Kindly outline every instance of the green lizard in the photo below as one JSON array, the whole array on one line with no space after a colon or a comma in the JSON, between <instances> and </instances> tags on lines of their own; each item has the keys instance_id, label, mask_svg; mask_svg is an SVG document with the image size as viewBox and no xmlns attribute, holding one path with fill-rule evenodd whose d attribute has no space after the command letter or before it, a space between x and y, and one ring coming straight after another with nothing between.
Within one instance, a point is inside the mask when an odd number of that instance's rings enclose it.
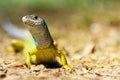
<instances>
[{"instance_id":1,"label":"green lizard","mask_svg":"<svg viewBox=\"0 0 120 80\"><path fill-rule=\"evenodd\" d=\"M59 57L63 66L63 68L67 69L71 69L67 62L67 61L64 54L63 54L61 50L58 50L54 44L53 45L53 40L51 36L47 26L44 20L43 19L38 17L39 16L31 15L26 15L28 16L24 16L22 19L23 23L25 24L32 35L33 36L29 36L25 38L27 39L25 43L23 43L20 41L18 41L14 40L13 43L13 47L16 47L16 45L19 46L19 45L22 46L22 45L24 46L24 50L23 51L25 55L26 59L26 63L29 67L30 66L34 64L36 65L38 64L42 64L40 63L47 64L55 63L57 62L56 57Z\"/></svg>"}]
</instances>

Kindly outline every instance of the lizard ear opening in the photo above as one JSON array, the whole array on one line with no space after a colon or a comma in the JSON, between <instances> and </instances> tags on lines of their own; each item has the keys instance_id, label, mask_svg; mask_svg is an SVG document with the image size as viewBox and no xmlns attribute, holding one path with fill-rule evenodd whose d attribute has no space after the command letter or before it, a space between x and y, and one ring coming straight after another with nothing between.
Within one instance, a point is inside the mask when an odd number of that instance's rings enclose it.
<instances>
[{"instance_id":1,"label":"lizard ear opening","mask_svg":"<svg viewBox=\"0 0 120 80\"><path fill-rule=\"evenodd\" d=\"M38 19L38 16L33 17L36 19Z\"/></svg>"}]
</instances>

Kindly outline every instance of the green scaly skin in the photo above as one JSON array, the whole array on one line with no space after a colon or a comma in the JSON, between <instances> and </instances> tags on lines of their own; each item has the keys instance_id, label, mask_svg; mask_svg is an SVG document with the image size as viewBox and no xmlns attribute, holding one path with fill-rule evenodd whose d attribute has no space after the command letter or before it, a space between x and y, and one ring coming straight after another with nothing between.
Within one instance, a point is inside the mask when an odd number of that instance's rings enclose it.
<instances>
[{"instance_id":1,"label":"green scaly skin","mask_svg":"<svg viewBox=\"0 0 120 80\"><path fill-rule=\"evenodd\" d=\"M31 37L28 37L24 45L25 49L24 47L24 52L26 59L26 63L29 67L30 66L34 64L36 65L42 63L52 63L56 62L56 57L59 57L63 66L63 68L67 69L71 69L68 65L67 61L64 54L63 55L62 51L58 50L54 44L53 45L53 40L51 36L47 26L44 20L43 19L38 17L39 16L31 15L26 15L28 16L24 16L22 19L23 23L25 24L32 35Z\"/></svg>"}]
</instances>

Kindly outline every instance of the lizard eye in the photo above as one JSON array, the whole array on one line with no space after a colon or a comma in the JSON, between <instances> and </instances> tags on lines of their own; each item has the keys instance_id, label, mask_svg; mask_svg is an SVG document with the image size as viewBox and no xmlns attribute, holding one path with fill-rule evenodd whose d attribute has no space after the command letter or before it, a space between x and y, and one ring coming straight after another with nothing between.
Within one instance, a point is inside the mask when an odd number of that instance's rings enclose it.
<instances>
[{"instance_id":1,"label":"lizard eye","mask_svg":"<svg viewBox=\"0 0 120 80\"><path fill-rule=\"evenodd\" d=\"M38 19L38 16L35 16L34 19Z\"/></svg>"}]
</instances>

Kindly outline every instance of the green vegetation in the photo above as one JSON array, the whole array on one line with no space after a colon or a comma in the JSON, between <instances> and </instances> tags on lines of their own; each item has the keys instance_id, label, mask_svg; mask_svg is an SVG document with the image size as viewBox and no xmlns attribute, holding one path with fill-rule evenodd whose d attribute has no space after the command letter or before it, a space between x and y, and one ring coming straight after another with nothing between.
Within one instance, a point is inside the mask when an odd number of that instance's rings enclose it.
<instances>
[{"instance_id":1,"label":"green vegetation","mask_svg":"<svg viewBox=\"0 0 120 80\"><path fill-rule=\"evenodd\" d=\"M67 24L70 24L72 27L71 21L74 21L75 26L77 23L77 27L82 26L82 27L86 26L90 26L95 20L95 22L98 21L106 23L106 22L111 23L112 23L117 19L119 21L118 17L119 13L119 4L120 0L1 0L0 3L0 11L1 9L0 19L5 18L3 17L14 18L14 21L16 21L15 18L17 19L21 19L22 16L28 14L38 14L42 16L46 16L48 19L48 17L50 14L53 20L55 19L53 18L59 17L59 22L60 21L61 21L60 19L65 20L61 18L68 18L68 20L63 21ZM77 14L78 18L74 17L71 20L71 16L76 16Z\"/></svg>"},{"instance_id":2,"label":"green vegetation","mask_svg":"<svg viewBox=\"0 0 120 80\"><path fill-rule=\"evenodd\" d=\"M96 3L101 3L106 4L113 3L117 2L116 3L120 1L118 0L1 0L0 3L0 7L3 8L3 7L6 8L23 7L28 7L26 6L33 7L38 7L38 6L43 8L47 8L62 7L74 7L78 6L82 7L88 5L88 6L93 5Z\"/></svg>"}]
</instances>

